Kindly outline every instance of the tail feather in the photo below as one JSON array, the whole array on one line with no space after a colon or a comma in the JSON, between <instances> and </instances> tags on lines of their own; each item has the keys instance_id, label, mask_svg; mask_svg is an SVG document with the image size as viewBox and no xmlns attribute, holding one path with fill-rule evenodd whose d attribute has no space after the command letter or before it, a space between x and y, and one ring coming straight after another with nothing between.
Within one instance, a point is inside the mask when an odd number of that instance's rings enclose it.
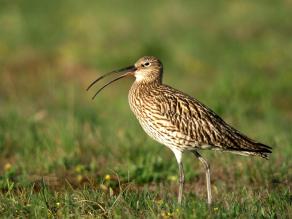
<instances>
[{"instance_id":1,"label":"tail feather","mask_svg":"<svg viewBox=\"0 0 292 219\"><path fill-rule=\"evenodd\" d=\"M271 147L261 143L256 142L255 144L254 142L255 148L254 146L254 151L256 154L257 155L258 155L262 157L267 159L269 154L272 153L272 149Z\"/></svg>"},{"instance_id":2,"label":"tail feather","mask_svg":"<svg viewBox=\"0 0 292 219\"><path fill-rule=\"evenodd\" d=\"M259 156L263 158L268 159L269 154L272 153L272 148L269 146L259 142L255 141L251 139L245 135L241 133L236 130L234 135L234 132L233 135L229 135L229 138L232 139L233 145L233 147L229 147L230 151L232 151L235 153L241 154L244 155L254 155Z\"/></svg>"},{"instance_id":3,"label":"tail feather","mask_svg":"<svg viewBox=\"0 0 292 219\"><path fill-rule=\"evenodd\" d=\"M250 142L250 147L244 148L237 148L232 150L231 148L230 152L231 152L243 155L248 155L259 156L263 158L268 159L269 154L272 153L272 149L271 147L261 143L257 142Z\"/></svg>"}]
</instances>

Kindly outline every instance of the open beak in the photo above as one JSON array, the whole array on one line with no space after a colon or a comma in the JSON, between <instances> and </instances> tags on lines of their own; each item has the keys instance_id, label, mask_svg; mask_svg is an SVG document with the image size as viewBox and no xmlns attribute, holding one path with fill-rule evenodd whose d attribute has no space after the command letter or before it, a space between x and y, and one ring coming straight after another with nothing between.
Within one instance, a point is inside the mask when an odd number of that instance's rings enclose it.
<instances>
[{"instance_id":1,"label":"open beak","mask_svg":"<svg viewBox=\"0 0 292 219\"><path fill-rule=\"evenodd\" d=\"M119 74L120 76L107 83L98 90L92 98L93 100L99 92L112 83L125 77L130 75L134 75L135 70L136 72L136 67L134 66L131 66L118 70L113 71L105 74L101 76L95 80L90 84L86 90L88 91L93 85L102 79L110 75L115 74Z\"/></svg>"}]
</instances>

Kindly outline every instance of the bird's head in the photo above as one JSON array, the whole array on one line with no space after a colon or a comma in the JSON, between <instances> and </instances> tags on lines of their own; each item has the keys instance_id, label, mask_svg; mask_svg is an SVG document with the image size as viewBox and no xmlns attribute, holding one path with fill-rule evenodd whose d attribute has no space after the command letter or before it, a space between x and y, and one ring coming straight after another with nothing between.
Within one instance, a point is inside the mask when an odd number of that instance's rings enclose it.
<instances>
[{"instance_id":1,"label":"bird's head","mask_svg":"<svg viewBox=\"0 0 292 219\"><path fill-rule=\"evenodd\" d=\"M118 77L109 82L100 88L93 97L93 98L103 89L112 83L127 76L133 76L135 77L137 82L148 83L156 81L161 84L163 70L163 66L160 60L157 58L153 56L145 56L141 58L134 64L134 65L107 73L101 76L91 83L87 89L88 90L97 82L105 77L113 74L117 74L119 76Z\"/></svg>"},{"instance_id":2,"label":"bird's head","mask_svg":"<svg viewBox=\"0 0 292 219\"><path fill-rule=\"evenodd\" d=\"M162 76L163 68L163 66L160 60L157 58L153 56L144 56L137 61L134 66L135 66L136 70L134 74L135 77L137 82L142 81L149 82L157 80L161 80Z\"/></svg>"}]
</instances>

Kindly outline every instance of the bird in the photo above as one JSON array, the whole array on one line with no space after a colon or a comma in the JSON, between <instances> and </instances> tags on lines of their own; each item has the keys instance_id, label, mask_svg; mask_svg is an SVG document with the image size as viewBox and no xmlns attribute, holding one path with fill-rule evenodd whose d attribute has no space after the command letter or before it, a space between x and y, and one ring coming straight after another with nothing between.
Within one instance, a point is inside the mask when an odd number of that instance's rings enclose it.
<instances>
[{"instance_id":1,"label":"bird","mask_svg":"<svg viewBox=\"0 0 292 219\"><path fill-rule=\"evenodd\" d=\"M271 147L250 138L231 126L212 110L195 98L179 90L173 88L163 83L163 64L159 59L153 56L145 56L137 60L134 65L107 73L99 77L90 84L87 89L88 90L95 84L102 79L110 75L117 75L117 77L104 85L96 92L92 99L94 99L99 92L114 82L128 76L136 77L128 93L128 100L131 110L135 115L144 131L154 140L167 147L174 153L178 166L179 179L178 194L177 200L181 206L183 195L183 188L185 180L182 159L183 152L190 152L194 154L202 164L205 172L207 192L207 203L210 207L212 200L210 174L210 166L206 159L201 156L200 151L206 149L212 150L225 151L247 156L254 155L268 159L268 155L273 152Z\"/></svg>"}]
</instances>

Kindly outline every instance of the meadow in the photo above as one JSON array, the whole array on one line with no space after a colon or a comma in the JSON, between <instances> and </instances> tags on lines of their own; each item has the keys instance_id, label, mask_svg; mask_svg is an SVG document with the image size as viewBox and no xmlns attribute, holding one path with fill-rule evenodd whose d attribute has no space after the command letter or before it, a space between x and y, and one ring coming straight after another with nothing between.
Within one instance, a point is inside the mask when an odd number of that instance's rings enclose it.
<instances>
[{"instance_id":1,"label":"meadow","mask_svg":"<svg viewBox=\"0 0 292 219\"><path fill-rule=\"evenodd\" d=\"M279 1L210 1L132 1L96 1L58 0L45 1L27 0L11 1L3 0L0 9L0 218L292 218L292 212L292 23L292 4L291 0ZM206 203L206 192L204 171L198 160L191 154L184 154L186 184L182 207L177 204L178 167L174 156L170 150L150 139L138 124L128 105L127 94L133 79L120 81L103 91L92 101L92 96L101 83L90 92L86 92L86 87L97 77L103 73L130 65L143 55L153 55L159 57L164 65L164 82L195 97L211 108L228 122L249 136L273 147L273 152L268 160L255 157L246 157L222 152L202 151L202 155L211 163L211 179L214 202L209 209Z\"/></svg>"}]
</instances>

